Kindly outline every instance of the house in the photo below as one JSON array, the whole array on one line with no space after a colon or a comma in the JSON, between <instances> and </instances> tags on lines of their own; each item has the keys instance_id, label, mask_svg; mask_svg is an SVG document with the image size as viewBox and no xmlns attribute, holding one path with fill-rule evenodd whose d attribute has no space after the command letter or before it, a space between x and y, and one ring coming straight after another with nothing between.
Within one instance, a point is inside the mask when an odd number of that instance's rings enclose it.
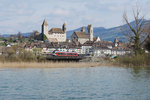
<instances>
[{"instance_id":1,"label":"house","mask_svg":"<svg viewBox=\"0 0 150 100\"><path fill-rule=\"evenodd\" d=\"M101 41L100 37L94 37L93 40L94 42L98 42Z\"/></svg>"},{"instance_id":2,"label":"house","mask_svg":"<svg viewBox=\"0 0 150 100\"><path fill-rule=\"evenodd\" d=\"M81 52L82 54L91 55L92 53L93 42L94 43L93 41L86 41L81 47L82 51Z\"/></svg>"},{"instance_id":3,"label":"house","mask_svg":"<svg viewBox=\"0 0 150 100\"><path fill-rule=\"evenodd\" d=\"M111 49L113 46L113 42L111 41L97 41L99 42L94 42L93 46L96 47L106 47Z\"/></svg>"},{"instance_id":4,"label":"house","mask_svg":"<svg viewBox=\"0 0 150 100\"><path fill-rule=\"evenodd\" d=\"M114 56L121 55L130 54L131 52L132 51L128 48L115 48L111 49L111 55L116 55Z\"/></svg>"},{"instance_id":5,"label":"house","mask_svg":"<svg viewBox=\"0 0 150 100\"><path fill-rule=\"evenodd\" d=\"M92 48L92 52L93 56L97 56L98 57L107 55L111 55L111 49L110 49L106 47L95 47L97 48Z\"/></svg>"}]
</instances>

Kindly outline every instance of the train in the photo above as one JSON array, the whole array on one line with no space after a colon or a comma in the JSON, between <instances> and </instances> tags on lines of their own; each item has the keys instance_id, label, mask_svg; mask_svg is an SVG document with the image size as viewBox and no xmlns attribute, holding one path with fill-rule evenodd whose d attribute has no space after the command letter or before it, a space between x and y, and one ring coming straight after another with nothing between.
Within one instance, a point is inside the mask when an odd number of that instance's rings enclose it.
<instances>
[{"instance_id":1,"label":"train","mask_svg":"<svg viewBox=\"0 0 150 100\"><path fill-rule=\"evenodd\" d=\"M55 56L60 56L71 57L75 57L79 56L78 53L74 52L70 52L60 51L56 51L56 50L52 52L52 55Z\"/></svg>"}]
</instances>

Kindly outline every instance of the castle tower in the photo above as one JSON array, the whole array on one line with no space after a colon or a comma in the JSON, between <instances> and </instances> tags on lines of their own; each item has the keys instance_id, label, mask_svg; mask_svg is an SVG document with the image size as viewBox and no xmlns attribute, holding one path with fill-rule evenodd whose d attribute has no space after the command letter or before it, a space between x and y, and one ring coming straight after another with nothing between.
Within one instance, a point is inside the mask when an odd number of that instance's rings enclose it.
<instances>
[{"instance_id":1,"label":"castle tower","mask_svg":"<svg viewBox=\"0 0 150 100\"><path fill-rule=\"evenodd\" d=\"M115 38L114 41L114 46L117 47L119 42L117 38Z\"/></svg>"},{"instance_id":2,"label":"castle tower","mask_svg":"<svg viewBox=\"0 0 150 100\"><path fill-rule=\"evenodd\" d=\"M65 41L67 40L66 29L66 24L65 22L62 26L62 29L64 33L64 37L63 37Z\"/></svg>"},{"instance_id":3,"label":"castle tower","mask_svg":"<svg viewBox=\"0 0 150 100\"><path fill-rule=\"evenodd\" d=\"M48 25L46 20L44 20L42 26L42 34L48 36Z\"/></svg>"},{"instance_id":4,"label":"castle tower","mask_svg":"<svg viewBox=\"0 0 150 100\"><path fill-rule=\"evenodd\" d=\"M90 37L89 38L90 41L93 41L93 26L92 25L88 25L87 28L88 33Z\"/></svg>"},{"instance_id":5,"label":"castle tower","mask_svg":"<svg viewBox=\"0 0 150 100\"><path fill-rule=\"evenodd\" d=\"M83 27L81 27L81 32L85 32L85 28Z\"/></svg>"},{"instance_id":6,"label":"castle tower","mask_svg":"<svg viewBox=\"0 0 150 100\"><path fill-rule=\"evenodd\" d=\"M63 32L67 33L66 32L66 23L64 23L62 27Z\"/></svg>"}]
</instances>

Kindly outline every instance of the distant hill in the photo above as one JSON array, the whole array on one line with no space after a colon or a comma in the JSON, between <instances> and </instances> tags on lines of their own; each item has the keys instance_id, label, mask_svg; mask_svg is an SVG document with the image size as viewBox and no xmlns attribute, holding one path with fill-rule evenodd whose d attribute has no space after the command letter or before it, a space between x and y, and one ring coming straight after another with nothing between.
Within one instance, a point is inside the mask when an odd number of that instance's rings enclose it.
<instances>
[{"instance_id":1,"label":"distant hill","mask_svg":"<svg viewBox=\"0 0 150 100\"><path fill-rule=\"evenodd\" d=\"M111 28L107 28L107 29L103 27L96 27L92 28L94 29L94 35L95 37L99 36L101 39L102 40L112 41L116 38L118 38L118 40L122 41L126 41L125 37L122 33L120 29L122 26L122 28L127 27L127 24L120 26ZM81 27L76 29L68 31L67 32L67 38L71 38L72 33L75 31L80 31ZM23 37L24 36L29 37L32 33L33 32L28 32L26 33L21 33ZM9 34L4 34L0 36L6 37L8 37L11 35ZM131 22L130 23L134 28L135 24L135 21L133 21ZM146 23L150 24L150 20L145 20ZM87 31L87 27L85 27L86 33Z\"/></svg>"},{"instance_id":2,"label":"distant hill","mask_svg":"<svg viewBox=\"0 0 150 100\"><path fill-rule=\"evenodd\" d=\"M25 33L21 33L21 35L25 37L29 37L33 32L29 32ZM1 37L9 37L11 35L18 35L16 34L1 34Z\"/></svg>"},{"instance_id":3,"label":"distant hill","mask_svg":"<svg viewBox=\"0 0 150 100\"><path fill-rule=\"evenodd\" d=\"M103 27L96 27L92 28L94 29L94 36L97 37L98 36L102 39L100 40L104 40L113 41L115 39L113 38L117 38L115 37L120 38L121 36L121 39L123 35L121 34L120 27L111 28L107 29ZM67 38L70 38L73 32L76 31L80 31L81 28L77 28L77 29L69 31L67 31ZM85 27L85 30L87 30L87 27Z\"/></svg>"},{"instance_id":4,"label":"distant hill","mask_svg":"<svg viewBox=\"0 0 150 100\"><path fill-rule=\"evenodd\" d=\"M92 28L94 29L94 35L95 37L99 36L101 39L102 40L112 41L116 38L118 38L118 40L122 41L126 41L126 39L124 35L123 34L120 29L122 28L120 27L124 28L127 27L127 24L121 26L105 29L107 28L101 27L96 27ZM81 28L77 28L77 29L69 31L67 31L67 38L70 38L73 32L76 31L80 31ZM130 23L134 28L135 24L135 21L133 21ZM145 22L150 24L150 20L145 20ZM84 28L87 29L87 27Z\"/></svg>"}]
</instances>

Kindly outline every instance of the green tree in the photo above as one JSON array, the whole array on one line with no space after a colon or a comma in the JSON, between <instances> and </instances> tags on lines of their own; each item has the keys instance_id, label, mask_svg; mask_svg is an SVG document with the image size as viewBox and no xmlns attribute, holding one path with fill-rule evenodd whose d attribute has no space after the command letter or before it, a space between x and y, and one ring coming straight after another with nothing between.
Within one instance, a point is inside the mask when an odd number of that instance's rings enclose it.
<instances>
[{"instance_id":1,"label":"green tree","mask_svg":"<svg viewBox=\"0 0 150 100\"><path fill-rule=\"evenodd\" d=\"M43 40L44 42L47 38L45 34L43 34Z\"/></svg>"}]
</instances>

